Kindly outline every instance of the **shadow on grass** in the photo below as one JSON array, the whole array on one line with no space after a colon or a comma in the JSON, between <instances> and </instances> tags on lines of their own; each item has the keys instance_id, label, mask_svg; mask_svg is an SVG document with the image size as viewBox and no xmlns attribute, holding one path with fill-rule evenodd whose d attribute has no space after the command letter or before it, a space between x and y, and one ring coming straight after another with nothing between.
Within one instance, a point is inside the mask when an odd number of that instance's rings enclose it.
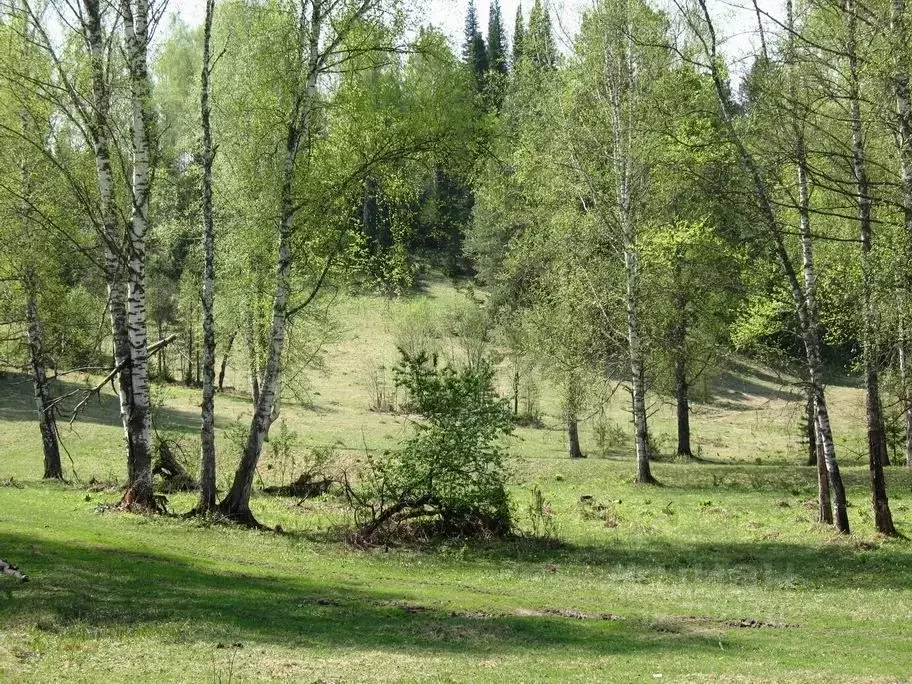
<instances>
[{"instance_id":1,"label":"shadow on grass","mask_svg":"<svg viewBox=\"0 0 912 684\"><path fill-rule=\"evenodd\" d=\"M0 422L10 420L33 420L37 423L31 379L26 373L0 372ZM121 428L120 408L119 400L108 384L100 394L90 399L80 411L73 425L95 424ZM188 434L199 434L199 416L197 412L182 411L167 407L156 407L154 411L157 424L162 428ZM55 380L52 384L52 392L54 397L61 397L71 392L90 389L88 384L72 381ZM68 421L74 408L84 396L81 392L60 403L58 421L62 425Z\"/></svg>"},{"instance_id":2,"label":"shadow on grass","mask_svg":"<svg viewBox=\"0 0 912 684\"><path fill-rule=\"evenodd\" d=\"M450 608L414 604L409 596L311 580L304 576L279 580L247 573L241 567L235 572L222 572L163 554L127 551L118 548L34 540L22 535L0 533L0 548L5 556L27 565L31 581L16 589L14 598L0 602L0 625L9 620L24 620L45 631L93 628L120 634L126 629L179 627L182 639L195 642L222 641L300 646L345 647L397 652L488 653L572 649L601 654L687 649L713 652L719 648L718 638L684 634L659 637L648 625L633 621L577 620L547 615L471 615L449 612Z\"/></svg>"},{"instance_id":3,"label":"shadow on grass","mask_svg":"<svg viewBox=\"0 0 912 684\"><path fill-rule=\"evenodd\" d=\"M700 583L717 583L720 587L764 585L779 589L810 588L824 590L851 589L887 589L900 591L912 589L912 575L907 571L912 565L912 545L905 541L893 542L891 547L881 548L864 543L858 545L818 543L805 544L775 541L703 542L672 541L648 537L634 543L593 545L545 542L523 539L495 543L475 547L465 560L507 561L541 567L575 566L588 569L607 568L621 581L640 583L676 581Z\"/></svg>"},{"instance_id":4,"label":"shadow on grass","mask_svg":"<svg viewBox=\"0 0 912 684\"><path fill-rule=\"evenodd\" d=\"M758 465L718 462L707 459L697 464L683 463L662 463L657 473L664 486L671 490L680 491L690 490L710 495L716 491L746 493L774 493L783 498L806 497L817 498L817 472L815 466L784 464ZM844 463L841 472L842 480L850 495L869 491L870 475L867 467L847 467ZM890 467L885 469L888 491L899 493L907 492L912 486L912 472L902 467ZM771 498L771 506L775 501Z\"/></svg>"},{"instance_id":5,"label":"shadow on grass","mask_svg":"<svg viewBox=\"0 0 912 684\"><path fill-rule=\"evenodd\" d=\"M732 410L757 410L757 405L748 403L750 398L757 398L767 401L776 401L795 402L804 401L802 394L797 391L793 379L786 376L778 377L732 360L722 369L717 377L713 379L711 386L711 396L705 405Z\"/></svg>"}]
</instances>

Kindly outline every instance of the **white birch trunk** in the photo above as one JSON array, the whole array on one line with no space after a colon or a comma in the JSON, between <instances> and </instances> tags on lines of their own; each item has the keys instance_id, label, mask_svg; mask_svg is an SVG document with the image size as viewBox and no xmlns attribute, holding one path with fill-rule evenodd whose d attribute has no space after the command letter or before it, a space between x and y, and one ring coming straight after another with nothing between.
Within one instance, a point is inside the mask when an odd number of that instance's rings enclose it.
<instances>
[{"instance_id":1,"label":"white birch trunk","mask_svg":"<svg viewBox=\"0 0 912 684\"><path fill-rule=\"evenodd\" d=\"M121 6L131 90L132 175L131 186L132 208L128 232L127 275L128 286L127 319L131 352L130 368L133 394L130 436L132 443L133 472L124 501L125 505L152 508L154 504L152 488L151 425L150 391L148 373L147 328L145 280L145 239L148 227L151 164L150 157L150 129L152 118L150 84L147 67L148 37L148 0L123 0Z\"/></svg>"},{"instance_id":2,"label":"white birch trunk","mask_svg":"<svg viewBox=\"0 0 912 684\"><path fill-rule=\"evenodd\" d=\"M305 85L297 95L289 117L281 191L281 218L279 224L279 248L269 341L263 379L243 454L234 478L231 489L219 505L220 510L228 517L249 524L257 524L248 506L254 477L280 387L281 362L285 341L292 261L291 244L296 210L295 203L295 180L296 164L302 145L308 145L313 107L315 102L320 62L320 33L323 21L321 0L313 0L310 5L309 29L305 17L301 17L300 40L301 61L306 73Z\"/></svg>"},{"instance_id":3,"label":"white birch trunk","mask_svg":"<svg viewBox=\"0 0 912 684\"><path fill-rule=\"evenodd\" d=\"M904 0L891 0L891 29L894 54L897 64L893 78L893 84L896 103L897 141L900 165L900 183L905 234L905 270L902 276L902 286L905 292L904 302L905 306L901 313L900 353L903 375L902 388L906 421L906 459L908 468L912 470L912 390L909 386L908 367L909 345L912 341L910 330L910 313L906 309L912 301L912 107L910 103L909 64L908 58L909 37Z\"/></svg>"},{"instance_id":4,"label":"white birch trunk","mask_svg":"<svg viewBox=\"0 0 912 684\"><path fill-rule=\"evenodd\" d=\"M747 149L734 125L733 118L729 108L726 87L719 70L717 49L713 22L705 0L698 0L702 15L710 34L707 46L711 77L716 91L720 112L731 142L748 173L757 195L763 221L787 281L799 322L806 353L810 381L817 403L818 420L828 476L831 486L836 528L841 532L848 534L850 530L847 512L845 492L836 457L836 453L829 416L824 394L824 382L816 302L807 292L800 282L784 242L775 207L767 191L767 186L752 153ZM804 255L805 277L814 278L813 258L810 252ZM807 247L811 246L809 232L802 244ZM791 2L786 4L790 14Z\"/></svg>"},{"instance_id":5,"label":"white birch trunk","mask_svg":"<svg viewBox=\"0 0 912 684\"><path fill-rule=\"evenodd\" d=\"M97 181L99 189L101 221L101 239L104 255L108 297L108 304L114 347L114 364L129 369L130 351L129 336L127 327L122 256L123 245L117 229L117 213L115 195L115 186L110 153L109 98L105 67L106 59L99 0L84 0L84 30L89 49L93 98L89 128L92 134ZM130 437L133 399L131 372L126 370L118 374L117 386L128 466L128 482L132 482L134 477L133 441Z\"/></svg>"},{"instance_id":6,"label":"white birch trunk","mask_svg":"<svg viewBox=\"0 0 912 684\"><path fill-rule=\"evenodd\" d=\"M636 462L636 482L646 484L656 483L651 473L648 448L644 361L639 332L638 310L639 290L639 257L637 243L637 228L631 205L631 167L633 163L633 109L630 102L623 101L621 91L624 87L628 98L633 97L636 89L630 21L628 11L626 38L626 54L622 64L617 65L617 82L610 85L613 134L613 159L617 188L618 217L622 235L626 284L627 337L630 367Z\"/></svg>"},{"instance_id":7,"label":"white birch trunk","mask_svg":"<svg viewBox=\"0 0 912 684\"><path fill-rule=\"evenodd\" d=\"M802 253L803 292L795 276L792 289L802 328L802 336L805 346L811 397L814 404L817 439L823 458L823 466L829 480L824 497L824 483L819 483L819 504L836 507L833 510L820 511L820 520L832 523L835 519L848 521L844 503L844 492L836 461L835 444L826 401L823 367L820 349L819 316L816 295L816 272L810 220L810 199L804 126L796 114L792 118L799 197L798 209L799 217L799 235ZM795 32L791 1L786 4L789 36L790 62L793 72L788 81L792 102L797 104L798 85L795 73L794 38ZM834 497L829 496L831 487L835 493ZM788 258L781 249L782 258Z\"/></svg>"},{"instance_id":8,"label":"white birch trunk","mask_svg":"<svg viewBox=\"0 0 912 684\"><path fill-rule=\"evenodd\" d=\"M210 120L210 42L215 0L206 0L201 83L202 163L203 170L202 195L204 262L202 291L203 327L202 392L201 421L201 455L200 496L196 511L204 515L214 510L216 503L216 463L214 425L215 365L216 346L213 310L214 301L215 253L212 205L212 169L214 153Z\"/></svg>"},{"instance_id":9,"label":"white birch trunk","mask_svg":"<svg viewBox=\"0 0 912 684\"><path fill-rule=\"evenodd\" d=\"M863 350L866 391L866 412L870 481L876 528L883 534L891 535L896 533L893 523L887 495L883 467L888 460L884 424L881 409L877 345L877 312L874 290L875 285L871 261L872 240L871 215L871 202L861 118L859 65L856 49L856 8L854 0L844 0L844 15L846 27L846 54L849 70L849 110L852 134L853 171L857 188L857 198L861 245L861 261L863 296Z\"/></svg>"}]
</instances>

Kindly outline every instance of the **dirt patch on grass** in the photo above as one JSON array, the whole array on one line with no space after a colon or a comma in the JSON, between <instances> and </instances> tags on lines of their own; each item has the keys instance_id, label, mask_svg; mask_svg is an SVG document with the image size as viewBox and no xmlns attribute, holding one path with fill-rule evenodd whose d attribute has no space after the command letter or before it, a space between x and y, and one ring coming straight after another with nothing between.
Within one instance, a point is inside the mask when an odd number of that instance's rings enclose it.
<instances>
[{"instance_id":1,"label":"dirt patch on grass","mask_svg":"<svg viewBox=\"0 0 912 684\"><path fill-rule=\"evenodd\" d=\"M686 632L690 633L718 631L720 629L772 629L797 628L801 625L766 621L749 618L738 619L716 618L708 616L665 616L659 618L650 625L651 630L662 633L679 633Z\"/></svg>"}]
</instances>

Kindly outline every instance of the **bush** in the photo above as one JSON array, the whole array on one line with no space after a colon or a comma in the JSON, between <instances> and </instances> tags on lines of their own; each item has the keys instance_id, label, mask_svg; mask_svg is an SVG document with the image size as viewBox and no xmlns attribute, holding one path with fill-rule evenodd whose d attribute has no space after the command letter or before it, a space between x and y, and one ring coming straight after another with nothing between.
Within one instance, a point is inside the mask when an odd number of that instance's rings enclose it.
<instances>
[{"instance_id":1,"label":"bush","mask_svg":"<svg viewBox=\"0 0 912 684\"><path fill-rule=\"evenodd\" d=\"M365 383L369 398L369 410L376 412L395 412L397 402L394 388L388 380L388 368L380 362L373 362L365 367L364 375Z\"/></svg>"},{"instance_id":2,"label":"bush","mask_svg":"<svg viewBox=\"0 0 912 684\"><path fill-rule=\"evenodd\" d=\"M593 432L598 454L602 457L606 457L611 451L626 445L629 441L629 438L621 426L611 422L603 408L597 416L593 424Z\"/></svg>"},{"instance_id":3,"label":"bush","mask_svg":"<svg viewBox=\"0 0 912 684\"><path fill-rule=\"evenodd\" d=\"M475 368L437 368L424 351L413 356L400 349L402 360L394 370L396 387L406 391L410 401L409 410L417 416L413 433L399 449L376 456L370 454L356 487L346 484L347 493L362 538L369 539L379 534L388 534L404 523L421 524L431 534L449 536L500 536L510 532L512 524L506 484L508 474L501 439L513 431L509 403L495 393L493 386L494 371L486 362Z\"/></svg>"},{"instance_id":4,"label":"bush","mask_svg":"<svg viewBox=\"0 0 912 684\"><path fill-rule=\"evenodd\" d=\"M423 353L431 354L435 352L439 333L439 323L434 311L426 300L420 300L416 302L410 302L398 318L395 334L396 346L410 357L416 357Z\"/></svg>"}]
</instances>

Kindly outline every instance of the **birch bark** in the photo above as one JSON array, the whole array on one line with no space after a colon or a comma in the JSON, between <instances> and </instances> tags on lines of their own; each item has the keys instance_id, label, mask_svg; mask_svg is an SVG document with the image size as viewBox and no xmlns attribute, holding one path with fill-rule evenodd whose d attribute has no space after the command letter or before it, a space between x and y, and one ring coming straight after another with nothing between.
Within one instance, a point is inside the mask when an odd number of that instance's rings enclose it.
<instances>
[{"instance_id":1,"label":"birch bark","mask_svg":"<svg viewBox=\"0 0 912 684\"><path fill-rule=\"evenodd\" d=\"M130 347L130 369L133 397L129 436L131 443L132 473L122 505L153 509L151 442L151 415L148 367L145 277L145 240L148 227L151 172L150 144L152 115L150 85L147 66L148 54L148 0L122 0L121 7L131 91L132 176L131 183L132 208L128 230L127 249L127 323Z\"/></svg>"},{"instance_id":2,"label":"birch bark","mask_svg":"<svg viewBox=\"0 0 912 684\"><path fill-rule=\"evenodd\" d=\"M896 63L893 76L893 86L896 103L897 144L900 164L900 182L905 240L905 268L902 287L905 292L905 304L912 302L912 107L910 101L909 63L908 59L909 37L906 15L905 0L892 0L890 21L894 56ZM900 346L900 357L903 373L903 399L905 403L906 429L906 457L908 469L912 469L912 390L909 386L908 367L909 346L912 342L909 311L902 311Z\"/></svg>"},{"instance_id":3,"label":"birch bark","mask_svg":"<svg viewBox=\"0 0 912 684\"><path fill-rule=\"evenodd\" d=\"M875 284L871 254L873 237L871 226L871 201L861 117L859 62L856 46L857 10L854 0L844 0L843 9L846 29L845 48L849 71L849 113L851 122L853 171L857 190L858 218L860 227L863 300L863 350L866 391L866 414L870 480L876 528L883 534L892 535L896 533L887 496L883 467L888 458L880 397L877 342L877 310L874 295Z\"/></svg>"},{"instance_id":4,"label":"birch bark","mask_svg":"<svg viewBox=\"0 0 912 684\"><path fill-rule=\"evenodd\" d=\"M109 107L110 101L106 71L105 43L103 33L99 0L83 0L84 12L84 32L89 52L92 89L91 119L87 127L91 131L100 201L101 227L101 240L103 249L107 287L108 308L111 322L115 367L126 368L117 377L117 386L128 464L128 484L135 478L133 450L134 441L130 436L132 425L131 419L133 402L130 343L127 325L122 253L123 249L122 241L118 233L115 187L110 150Z\"/></svg>"},{"instance_id":5,"label":"birch bark","mask_svg":"<svg viewBox=\"0 0 912 684\"><path fill-rule=\"evenodd\" d=\"M813 287L802 287L784 241L775 206L767 190L767 185L752 153L746 146L734 124L724 81L720 73L714 25L705 0L698 1L708 34L705 45L709 71L716 91L719 108L728 136L749 176L756 193L763 223L784 273L798 318L805 350L811 388L816 402L820 442L823 447L825 463L832 492L835 526L842 533L850 533L844 487L836 458L836 453L825 395L823 365L820 349L819 318ZM805 282L815 283L816 275L814 270L811 238L809 230L801 241ZM786 4L790 11L791 2Z\"/></svg>"},{"instance_id":6,"label":"birch bark","mask_svg":"<svg viewBox=\"0 0 912 684\"><path fill-rule=\"evenodd\" d=\"M204 258L202 297L203 321L202 398L201 415L201 457L200 496L197 508L198 513L207 514L214 510L216 505L216 465L214 421L215 367L216 342L213 311L215 270L215 253L213 220L212 171L214 152L210 119L210 46L215 0L206 0L206 9L203 39L203 62L201 76L202 169L202 202Z\"/></svg>"}]
</instances>

